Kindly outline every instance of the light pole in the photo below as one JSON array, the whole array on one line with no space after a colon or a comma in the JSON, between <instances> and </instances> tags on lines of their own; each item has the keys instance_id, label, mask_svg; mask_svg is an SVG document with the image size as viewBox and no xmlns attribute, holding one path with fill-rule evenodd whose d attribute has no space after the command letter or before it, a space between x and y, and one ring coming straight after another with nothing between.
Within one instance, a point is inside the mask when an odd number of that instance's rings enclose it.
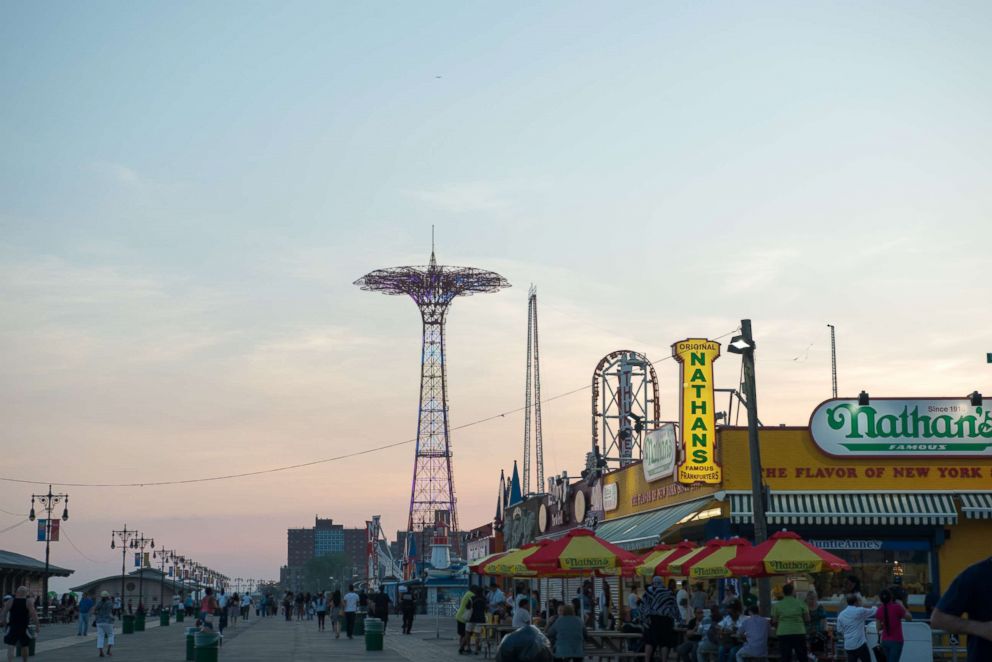
<instances>
[{"instance_id":1,"label":"light pole","mask_svg":"<svg viewBox=\"0 0 992 662\"><path fill-rule=\"evenodd\" d=\"M124 608L126 602L125 598L126 588L126 557L128 549L134 547L134 540L141 534L135 530L128 530L125 523L123 530L113 530L112 533L111 549L116 549L116 540L119 540L122 551L121 593L121 607Z\"/></svg>"},{"instance_id":2,"label":"light pole","mask_svg":"<svg viewBox=\"0 0 992 662\"><path fill-rule=\"evenodd\" d=\"M161 577L160 578L161 583L160 590L160 610L165 610L164 595L164 591L165 567L167 562L173 562L175 559L176 550L164 549L159 549L156 554L160 560Z\"/></svg>"},{"instance_id":3,"label":"light pole","mask_svg":"<svg viewBox=\"0 0 992 662\"><path fill-rule=\"evenodd\" d=\"M750 319L743 319L741 323L741 335L732 338L727 350L742 356L743 386L748 414L748 428L749 454L751 469L752 505L755 544L759 544L767 540L767 528L758 431L759 419L758 420L754 359L755 343L753 338ZM770 615L771 603L770 585L768 579L758 579L759 604L762 614Z\"/></svg>"},{"instance_id":4,"label":"light pole","mask_svg":"<svg viewBox=\"0 0 992 662\"><path fill-rule=\"evenodd\" d=\"M153 538L147 538L141 533L133 542L133 548L139 551L139 594L138 611L144 613L143 598L143 571L145 567L144 552L145 548L149 547L154 551L155 544Z\"/></svg>"},{"instance_id":5,"label":"light pole","mask_svg":"<svg viewBox=\"0 0 992 662\"><path fill-rule=\"evenodd\" d=\"M67 508L68 500L68 494L60 493L54 494L50 484L47 494L33 494L29 516L29 521L35 521L35 500L38 500L41 507L46 513L44 538L46 543L45 556L45 569L43 581L43 615L47 616L49 603L48 590L50 559L50 545L52 534L52 512L59 503L63 503L64 507L61 519L66 522L69 516Z\"/></svg>"}]
</instances>

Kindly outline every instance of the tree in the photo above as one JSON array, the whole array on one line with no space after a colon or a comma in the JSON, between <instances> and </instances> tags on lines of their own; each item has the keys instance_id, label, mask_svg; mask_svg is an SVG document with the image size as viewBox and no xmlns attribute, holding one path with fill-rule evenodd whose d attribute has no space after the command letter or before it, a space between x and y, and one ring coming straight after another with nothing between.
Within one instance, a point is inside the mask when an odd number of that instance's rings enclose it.
<instances>
[{"instance_id":1,"label":"tree","mask_svg":"<svg viewBox=\"0 0 992 662\"><path fill-rule=\"evenodd\" d=\"M349 557L342 553L333 553L316 557L307 561L304 566L304 591L318 592L332 590L336 587L346 585L351 576L351 563Z\"/></svg>"}]
</instances>

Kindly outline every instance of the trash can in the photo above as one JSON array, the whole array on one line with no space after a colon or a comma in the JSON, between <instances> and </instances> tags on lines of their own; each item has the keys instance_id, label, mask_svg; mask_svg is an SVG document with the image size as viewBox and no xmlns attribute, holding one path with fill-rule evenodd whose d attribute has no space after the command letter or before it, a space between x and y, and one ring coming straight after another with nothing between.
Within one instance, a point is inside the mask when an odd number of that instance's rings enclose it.
<instances>
[{"instance_id":1,"label":"trash can","mask_svg":"<svg viewBox=\"0 0 992 662\"><path fill-rule=\"evenodd\" d=\"M220 635L216 633L208 631L200 631L195 634L195 662L217 662L218 658L220 642Z\"/></svg>"},{"instance_id":2,"label":"trash can","mask_svg":"<svg viewBox=\"0 0 992 662\"><path fill-rule=\"evenodd\" d=\"M184 609L180 607L180 608L177 609L175 617L175 622L179 623L184 621Z\"/></svg>"},{"instance_id":3,"label":"trash can","mask_svg":"<svg viewBox=\"0 0 992 662\"><path fill-rule=\"evenodd\" d=\"M137 613L134 617L134 632L144 632L146 623L146 615L143 613Z\"/></svg>"},{"instance_id":4,"label":"trash can","mask_svg":"<svg viewBox=\"0 0 992 662\"><path fill-rule=\"evenodd\" d=\"M185 660L188 662L194 662L195 658L195 636L198 628L192 627L185 628L186 648L186 655Z\"/></svg>"},{"instance_id":5,"label":"trash can","mask_svg":"<svg viewBox=\"0 0 992 662\"><path fill-rule=\"evenodd\" d=\"M160 626L170 626L170 621L169 612L163 609L160 613Z\"/></svg>"},{"instance_id":6,"label":"trash can","mask_svg":"<svg viewBox=\"0 0 992 662\"><path fill-rule=\"evenodd\" d=\"M379 651L383 650L383 637L384 629L382 620L377 618L366 618L364 621L364 631L366 651Z\"/></svg>"},{"instance_id":7,"label":"trash can","mask_svg":"<svg viewBox=\"0 0 992 662\"><path fill-rule=\"evenodd\" d=\"M132 614L122 614L122 634L133 634L135 631L135 616Z\"/></svg>"}]
</instances>

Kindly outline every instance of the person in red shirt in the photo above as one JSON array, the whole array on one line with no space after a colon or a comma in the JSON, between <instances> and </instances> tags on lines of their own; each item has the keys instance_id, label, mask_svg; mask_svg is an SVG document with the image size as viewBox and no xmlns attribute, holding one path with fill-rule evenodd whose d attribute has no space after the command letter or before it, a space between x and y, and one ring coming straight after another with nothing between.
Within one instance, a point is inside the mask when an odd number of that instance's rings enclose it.
<instances>
[{"instance_id":1,"label":"person in red shirt","mask_svg":"<svg viewBox=\"0 0 992 662\"><path fill-rule=\"evenodd\" d=\"M892 592L888 589L884 589L878 594L881 603L876 612L876 617L881 635L881 645L886 657L887 662L899 662L903 648L904 642L902 622L912 620L912 616L902 603L894 598Z\"/></svg>"}]
</instances>

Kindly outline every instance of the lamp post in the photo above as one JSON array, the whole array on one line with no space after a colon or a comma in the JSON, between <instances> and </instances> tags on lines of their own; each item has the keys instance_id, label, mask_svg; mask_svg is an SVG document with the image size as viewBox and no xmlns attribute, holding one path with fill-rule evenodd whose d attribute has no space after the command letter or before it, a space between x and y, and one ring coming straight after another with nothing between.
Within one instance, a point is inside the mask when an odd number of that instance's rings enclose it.
<instances>
[{"instance_id":1,"label":"lamp post","mask_svg":"<svg viewBox=\"0 0 992 662\"><path fill-rule=\"evenodd\" d=\"M134 540L141 534L135 530L128 530L125 523L123 530L113 530L112 533L111 549L115 549L119 539L122 552L121 593L121 602L122 610L126 603L125 597L126 589L126 558L128 549L133 548Z\"/></svg>"},{"instance_id":2,"label":"lamp post","mask_svg":"<svg viewBox=\"0 0 992 662\"><path fill-rule=\"evenodd\" d=\"M51 516L53 511L59 503L63 503L64 507L61 519L66 522L69 518L67 507L69 494L61 493L56 494L52 492L52 488L50 484L47 494L33 494L29 516L29 521L35 521L35 501L37 500L40 506L46 513L44 538L46 543L45 554L45 568L43 580L43 614L47 617L49 600L48 589L50 562L50 545L52 533L52 520Z\"/></svg>"},{"instance_id":3,"label":"lamp post","mask_svg":"<svg viewBox=\"0 0 992 662\"><path fill-rule=\"evenodd\" d=\"M160 561L161 576L160 597L160 609L165 610L164 596L165 572L166 563L175 561L176 550L160 548L157 552L157 556Z\"/></svg>"},{"instance_id":4,"label":"lamp post","mask_svg":"<svg viewBox=\"0 0 992 662\"><path fill-rule=\"evenodd\" d=\"M134 549L138 550L139 556L139 597L138 607L139 612L144 612L143 599L143 571L145 568L144 551L147 546L154 550L155 544L153 538L147 538L142 534L135 538L132 545Z\"/></svg>"},{"instance_id":5,"label":"lamp post","mask_svg":"<svg viewBox=\"0 0 992 662\"><path fill-rule=\"evenodd\" d=\"M741 334L731 339L728 350L742 356L743 386L748 414L748 428L749 456L751 468L752 505L755 544L759 544L767 540L767 527L758 430L759 423L757 407L754 354L756 346L752 334L751 319L743 319L741 323ZM771 604L771 593L768 579L758 579L759 606L763 614L770 614Z\"/></svg>"}]
</instances>

